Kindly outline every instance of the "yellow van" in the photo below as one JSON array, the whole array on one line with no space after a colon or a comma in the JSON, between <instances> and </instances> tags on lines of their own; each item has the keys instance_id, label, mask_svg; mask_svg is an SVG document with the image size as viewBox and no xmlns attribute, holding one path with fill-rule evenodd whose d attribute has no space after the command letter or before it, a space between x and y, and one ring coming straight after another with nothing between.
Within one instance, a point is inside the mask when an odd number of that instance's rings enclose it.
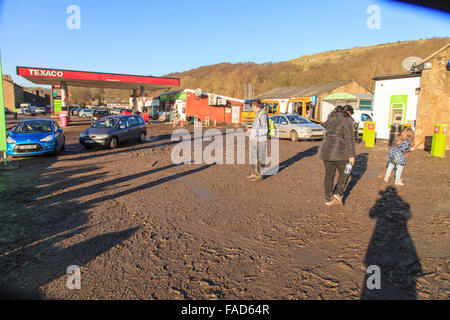
<instances>
[{"instance_id":1,"label":"yellow van","mask_svg":"<svg viewBox=\"0 0 450 320\"><path fill-rule=\"evenodd\" d=\"M252 102L256 100L248 99L246 99L244 104L242 108L241 115L242 123L248 126L250 128L256 116L252 108ZM280 111L279 102L275 100L261 100L264 109L270 118L270 116L281 114L280 113Z\"/></svg>"}]
</instances>

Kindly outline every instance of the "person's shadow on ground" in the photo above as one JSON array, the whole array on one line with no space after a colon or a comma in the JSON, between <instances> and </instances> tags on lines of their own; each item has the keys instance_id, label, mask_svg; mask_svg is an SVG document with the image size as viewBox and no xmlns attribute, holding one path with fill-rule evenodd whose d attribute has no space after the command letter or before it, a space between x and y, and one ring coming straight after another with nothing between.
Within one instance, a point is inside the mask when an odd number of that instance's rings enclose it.
<instances>
[{"instance_id":1,"label":"person's shadow on ground","mask_svg":"<svg viewBox=\"0 0 450 320\"><path fill-rule=\"evenodd\" d=\"M409 204L401 199L397 192L396 188L390 186L384 191L380 191L381 198L377 200L373 208L370 210L369 217L377 220L376 225L365 258L366 271L371 266L375 266L379 267L380 273L380 288L369 289L368 282L373 283L375 272L366 273L361 296L361 299L416 299L416 279L422 272L422 267L413 242L407 228L407 221L412 217Z\"/></svg>"},{"instance_id":2,"label":"person's shadow on ground","mask_svg":"<svg viewBox=\"0 0 450 320\"><path fill-rule=\"evenodd\" d=\"M306 157L308 157L316 155L318 151L319 147L317 146L313 146L313 147L298 153L290 158L272 167L267 168L265 174L268 177L277 174L286 169L290 166L296 163Z\"/></svg>"},{"instance_id":3,"label":"person's shadow on ground","mask_svg":"<svg viewBox=\"0 0 450 320\"><path fill-rule=\"evenodd\" d=\"M358 154L355 158L355 163L350 174L351 179L348 183L343 195L342 201L344 205L347 198L352 190L356 185L361 178L365 173L367 169L368 159L368 153L360 153L362 154Z\"/></svg>"}]
</instances>

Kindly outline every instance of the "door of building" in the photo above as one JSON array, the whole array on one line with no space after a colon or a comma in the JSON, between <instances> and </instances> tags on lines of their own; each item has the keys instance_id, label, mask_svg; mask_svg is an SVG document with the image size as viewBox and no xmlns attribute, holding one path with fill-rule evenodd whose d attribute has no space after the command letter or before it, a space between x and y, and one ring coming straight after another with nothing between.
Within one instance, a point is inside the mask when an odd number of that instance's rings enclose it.
<instances>
[{"instance_id":1,"label":"door of building","mask_svg":"<svg viewBox=\"0 0 450 320\"><path fill-rule=\"evenodd\" d=\"M240 106L232 106L232 123L239 123L240 121L239 117L240 115Z\"/></svg>"},{"instance_id":2,"label":"door of building","mask_svg":"<svg viewBox=\"0 0 450 320\"><path fill-rule=\"evenodd\" d=\"M181 100L177 100L176 102L176 106L179 119L179 120L183 120L186 121L186 101Z\"/></svg>"}]
</instances>

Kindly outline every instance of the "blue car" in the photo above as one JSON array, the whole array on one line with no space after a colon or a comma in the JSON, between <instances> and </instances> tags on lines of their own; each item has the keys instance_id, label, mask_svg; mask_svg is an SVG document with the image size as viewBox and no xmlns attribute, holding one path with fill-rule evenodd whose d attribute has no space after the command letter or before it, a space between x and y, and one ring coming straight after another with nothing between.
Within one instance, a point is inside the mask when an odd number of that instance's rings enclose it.
<instances>
[{"instance_id":1,"label":"blue car","mask_svg":"<svg viewBox=\"0 0 450 320\"><path fill-rule=\"evenodd\" d=\"M20 122L13 130L8 132L7 143L7 154L13 156L39 155L42 154L55 154L64 149L65 147L65 137L62 129L61 129L56 121L49 119L31 119Z\"/></svg>"}]
</instances>

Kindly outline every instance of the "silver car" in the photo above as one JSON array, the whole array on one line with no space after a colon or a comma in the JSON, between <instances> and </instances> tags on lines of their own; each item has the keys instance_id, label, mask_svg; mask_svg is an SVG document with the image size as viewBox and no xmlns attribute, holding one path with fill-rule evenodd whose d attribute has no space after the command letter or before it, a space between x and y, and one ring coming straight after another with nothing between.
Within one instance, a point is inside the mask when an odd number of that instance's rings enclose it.
<instances>
[{"instance_id":1,"label":"silver car","mask_svg":"<svg viewBox=\"0 0 450 320\"><path fill-rule=\"evenodd\" d=\"M78 114L79 117L83 117L84 118L88 117L92 117L93 113L94 110L92 109L81 109Z\"/></svg>"},{"instance_id":2,"label":"silver car","mask_svg":"<svg viewBox=\"0 0 450 320\"><path fill-rule=\"evenodd\" d=\"M324 138L325 133L325 129L321 126L312 122L306 118L300 115L296 114L281 114L270 117L274 122L274 123L278 137L281 138L291 139L293 141L297 141L301 139L314 140L319 140Z\"/></svg>"}]
</instances>

